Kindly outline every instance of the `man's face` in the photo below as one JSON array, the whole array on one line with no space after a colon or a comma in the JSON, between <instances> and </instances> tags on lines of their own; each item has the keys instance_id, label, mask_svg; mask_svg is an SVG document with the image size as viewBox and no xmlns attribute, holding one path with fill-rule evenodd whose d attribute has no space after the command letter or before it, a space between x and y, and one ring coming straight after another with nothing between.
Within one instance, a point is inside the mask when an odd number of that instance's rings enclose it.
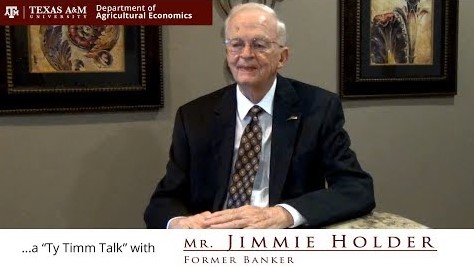
<instances>
[{"instance_id":1,"label":"man's face","mask_svg":"<svg viewBox=\"0 0 474 267\"><path fill-rule=\"evenodd\" d=\"M265 13L259 10L244 10L234 15L234 16L228 23L226 40L242 40L246 43L240 52L231 51L227 45L227 61L230 69L236 82L241 86L252 88L253 90L268 89L271 85L278 70L283 67L288 55L288 50L286 47L282 48L277 44L277 30L276 21ZM269 49L260 50L252 49L252 41L255 45L255 39L269 42Z\"/></svg>"}]
</instances>

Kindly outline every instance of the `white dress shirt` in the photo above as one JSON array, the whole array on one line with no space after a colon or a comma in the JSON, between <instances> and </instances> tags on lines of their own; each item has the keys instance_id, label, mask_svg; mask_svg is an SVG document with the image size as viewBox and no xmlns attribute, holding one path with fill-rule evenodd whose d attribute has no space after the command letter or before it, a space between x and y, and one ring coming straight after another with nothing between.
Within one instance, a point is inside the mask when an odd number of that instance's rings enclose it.
<instances>
[{"instance_id":1,"label":"white dress shirt","mask_svg":"<svg viewBox=\"0 0 474 267\"><path fill-rule=\"evenodd\" d=\"M237 85L236 95L237 103L236 123L234 144L233 165L234 165L237 158L237 154L240 144L240 138L247 124L250 122L251 118L248 114L249 110L256 104L264 110L259 116L259 124L262 129L262 149L260 153L259 168L256 174L251 197L250 205L261 207L269 207L269 185L270 169L271 147L272 125L273 103L276 87L276 77L270 89L261 101L255 104L245 97L241 91L239 86ZM296 227L302 224L306 223L306 219L295 209L289 205L285 204L278 204L289 212L293 218L294 223L291 228Z\"/></svg>"}]
</instances>

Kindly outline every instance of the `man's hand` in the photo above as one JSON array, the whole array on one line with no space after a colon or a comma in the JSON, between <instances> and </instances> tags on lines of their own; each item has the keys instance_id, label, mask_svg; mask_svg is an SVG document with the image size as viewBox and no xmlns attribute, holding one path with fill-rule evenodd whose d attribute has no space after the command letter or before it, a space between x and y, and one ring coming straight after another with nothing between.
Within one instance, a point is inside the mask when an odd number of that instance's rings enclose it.
<instances>
[{"instance_id":1,"label":"man's hand","mask_svg":"<svg viewBox=\"0 0 474 267\"><path fill-rule=\"evenodd\" d=\"M168 228L171 229L204 229L209 227L209 225L206 221L206 217L212 214L208 211L206 211L192 216L175 218L170 221Z\"/></svg>"},{"instance_id":2,"label":"man's hand","mask_svg":"<svg viewBox=\"0 0 474 267\"><path fill-rule=\"evenodd\" d=\"M235 209L228 209L210 214L206 215L205 223L211 228L223 228L228 229L233 228L237 229L248 228L256 228L260 229L273 228L287 228L293 224L293 218L287 210L279 206L262 208L253 206L246 205Z\"/></svg>"}]
</instances>

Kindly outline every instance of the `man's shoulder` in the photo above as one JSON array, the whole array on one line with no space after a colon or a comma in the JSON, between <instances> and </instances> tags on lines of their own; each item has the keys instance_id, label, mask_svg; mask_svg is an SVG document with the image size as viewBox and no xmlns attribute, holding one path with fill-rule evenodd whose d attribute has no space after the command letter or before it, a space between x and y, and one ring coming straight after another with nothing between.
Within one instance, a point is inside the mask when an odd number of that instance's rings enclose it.
<instances>
[{"instance_id":1,"label":"man's shoulder","mask_svg":"<svg viewBox=\"0 0 474 267\"><path fill-rule=\"evenodd\" d=\"M336 99L339 99L339 96L335 93L321 87L291 78L284 78L291 86L295 91L295 93L299 96L300 100L314 101L315 100L325 102Z\"/></svg>"},{"instance_id":2,"label":"man's shoulder","mask_svg":"<svg viewBox=\"0 0 474 267\"><path fill-rule=\"evenodd\" d=\"M223 99L228 97L232 97L232 93L236 91L231 88L235 88L235 84L231 84L221 88L217 90L197 98L188 102L180 107L180 109L191 112L198 111L203 111L209 109L213 109L220 104Z\"/></svg>"}]
</instances>

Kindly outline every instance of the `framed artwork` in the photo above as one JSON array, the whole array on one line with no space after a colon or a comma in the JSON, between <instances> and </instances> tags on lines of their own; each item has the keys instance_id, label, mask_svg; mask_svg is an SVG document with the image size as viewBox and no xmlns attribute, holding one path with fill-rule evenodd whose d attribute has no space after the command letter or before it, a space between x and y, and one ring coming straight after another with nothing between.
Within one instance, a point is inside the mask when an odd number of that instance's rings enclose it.
<instances>
[{"instance_id":1,"label":"framed artwork","mask_svg":"<svg viewBox=\"0 0 474 267\"><path fill-rule=\"evenodd\" d=\"M84 25L32 25L30 26L8 26L0 27L0 114L47 113L55 113L157 110L163 106L163 76L161 27L105 25L100 26Z\"/></svg>"},{"instance_id":2,"label":"framed artwork","mask_svg":"<svg viewBox=\"0 0 474 267\"><path fill-rule=\"evenodd\" d=\"M458 0L340 0L339 4L340 28L340 77L339 90L342 98L372 97L451 95L456 95L458 4Z\"/></svg>"}]
</instances>

